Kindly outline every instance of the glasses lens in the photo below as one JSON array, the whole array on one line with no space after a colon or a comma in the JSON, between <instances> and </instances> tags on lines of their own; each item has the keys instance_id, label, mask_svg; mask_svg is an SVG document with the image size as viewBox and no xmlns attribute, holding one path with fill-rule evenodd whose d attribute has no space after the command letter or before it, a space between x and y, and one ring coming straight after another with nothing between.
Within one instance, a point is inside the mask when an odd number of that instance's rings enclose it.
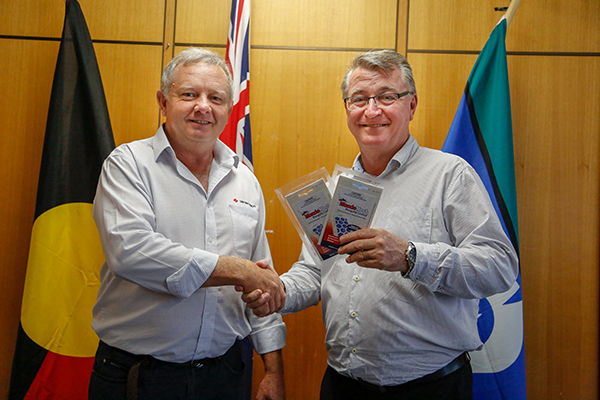
<instances>
[{"instance_id":1,"label":"glasses lens","mask_svg":"<svg viewBox=\"0 0 600 400\"><path fill-rule=\"evenodd\" d=\"M356 96L354 97L349 97L347 103L349 108L356 109L365 107L367 104L369 99L366 97Z\"/></svg>"},{"instance_id":2,"label":"glasses lens","mask_svg":"<svg viewBox=\"0 0 600 400\"><path fill-rule=\"evenodd\" d=\"M376 96L376 100L377 104L380 104L385 106L389 106L393 104L399 97L398 94L392 93L387 93Z\"/></svg>"}]
</instances>

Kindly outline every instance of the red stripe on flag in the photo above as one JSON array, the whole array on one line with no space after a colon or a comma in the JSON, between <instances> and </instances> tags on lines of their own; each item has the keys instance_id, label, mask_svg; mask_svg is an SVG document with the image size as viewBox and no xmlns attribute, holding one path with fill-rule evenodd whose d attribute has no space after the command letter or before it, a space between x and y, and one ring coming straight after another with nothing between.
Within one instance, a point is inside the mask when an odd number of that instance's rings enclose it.
<instances>
[{"instance_id":1,"label":"red stripe on flag","mask_svg":"<svg viewBox=\"0 0 600 400\"><path fill-rule=\"evenodd\" d=\"M37 400L79 400L87 398L89 382L94 361L94 357L72 357L59 355L52 352L48 352L40 369L26 395L24 399Z\"/></svg>"}]
</instances>

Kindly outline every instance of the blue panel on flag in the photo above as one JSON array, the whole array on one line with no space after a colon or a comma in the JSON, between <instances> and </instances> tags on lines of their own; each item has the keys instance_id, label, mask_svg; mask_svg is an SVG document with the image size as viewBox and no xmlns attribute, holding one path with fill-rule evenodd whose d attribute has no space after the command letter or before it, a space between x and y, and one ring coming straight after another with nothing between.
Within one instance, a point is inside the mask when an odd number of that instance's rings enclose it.
<instances>
[{"instance_id":1,"label":"blue panel on flag","mask_svg":"<svg viewBox=\"0 0 600 400\"><path fill-rule=\"evenodd\" d=\"M464 92L452 124L442 149L442 151L460 156L468 162L476 171L484 184L492 202L495 210L500 218L504 230L508 236L508 232L495 196L490 177L475 134L466 98L466 94Z\"/></svg>"},{"instance_id":2,"label":"blue panel on flag","mask_svg":"<svg viewBox=\"0 0 600 400\"><path fill-rule=\"evenodd\" d=\"M473 399L498 400L526 400L526 392L524 383L522 379L525 375L525 370L524 347L522 347L521 352L515 363L503 371L495 373L487 373L477 374L477 378L474 382L473 389Z\"/></svg>"}]
</instances>

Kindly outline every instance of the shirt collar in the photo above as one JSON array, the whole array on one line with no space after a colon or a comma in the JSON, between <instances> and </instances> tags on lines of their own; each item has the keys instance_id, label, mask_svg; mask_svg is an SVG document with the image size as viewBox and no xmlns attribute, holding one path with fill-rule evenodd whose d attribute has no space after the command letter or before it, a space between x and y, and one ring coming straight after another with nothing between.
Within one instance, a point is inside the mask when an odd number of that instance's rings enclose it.
<instances>
[{"instance_id":1,"label":"shirt collar","mask_svg":"<svg viewBox=\"0 0 600 400\"><path fill-rule=\"evenodd\" d=\"M390 172L399 168L408 162L409 159L415 154L419 147L417 140L409 134L409 137L405 144L401 147L399 151L395 154L389 162L386 168L379 176L384 177L390 173ZM352 169L359 172L365 173L363 166L362 161L361 153L359 153L354 162Z\"/></svg>"},{"instance_id":2,"label":"shirt collar","mask_svg":"<svg viewBox=\"0 0 600 400\"><path fill-rule=\"evenodd\" d=\"M214 160L221 165L237 168L239 164L239 156L235 153L227 146L218 139L213 149ZM164 126L161 125L153 139L153 145L155 161L157 161L163 152L169 153L172 158L176 157L173 148L172 148L164 130Z\"/></svg>"}]
</instances>

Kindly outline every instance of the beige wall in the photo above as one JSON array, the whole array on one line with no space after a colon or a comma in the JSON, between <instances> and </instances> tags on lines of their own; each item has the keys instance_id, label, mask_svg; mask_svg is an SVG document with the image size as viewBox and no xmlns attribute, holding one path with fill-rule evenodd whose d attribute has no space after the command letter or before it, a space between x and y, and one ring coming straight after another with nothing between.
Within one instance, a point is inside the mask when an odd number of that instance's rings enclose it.
<instances>
[{"instance_id":1,"label":"beige wall","mask_svg":"<svg viewBox=\"0 0 600 400\"><path fill-rule=\"evenodd\" d=\"M599 237L600 69L600 3L596 0L581 0L576 2L523 0L507 34L518 196L528 394L531 399L596 399L598 390ZM422 145L441 148L475 58L501 14L493 9L509 1L453 0L308 0L302 1L254 0L252 5L251 50L251 118L256 173L263 186L269 214L267 224L275 265L279 272L285 272L298 255L300 242L274 193L274 189L323 165L331 172L336 163L349 167L358 149L347 129L338 87L346 65L356 52L372 48L394 47L406 54L413 67L419 93L419 107L410 131ZM23 0L0 2L0 72L2 131L0 135L0 386L0 399L6 396L17 329L50 91L64 16L63 0ZM230 0L80 0L96 49L117 144L152 135L160 119L154 98L163 64L187 44L209 46L225 52ZM319 308L284 317L288 326L288 345L284 351L289 399L316 399L326 356ZM260 379L261 361L257 361L255 380Z\"/></svg>"}]
</instances>

